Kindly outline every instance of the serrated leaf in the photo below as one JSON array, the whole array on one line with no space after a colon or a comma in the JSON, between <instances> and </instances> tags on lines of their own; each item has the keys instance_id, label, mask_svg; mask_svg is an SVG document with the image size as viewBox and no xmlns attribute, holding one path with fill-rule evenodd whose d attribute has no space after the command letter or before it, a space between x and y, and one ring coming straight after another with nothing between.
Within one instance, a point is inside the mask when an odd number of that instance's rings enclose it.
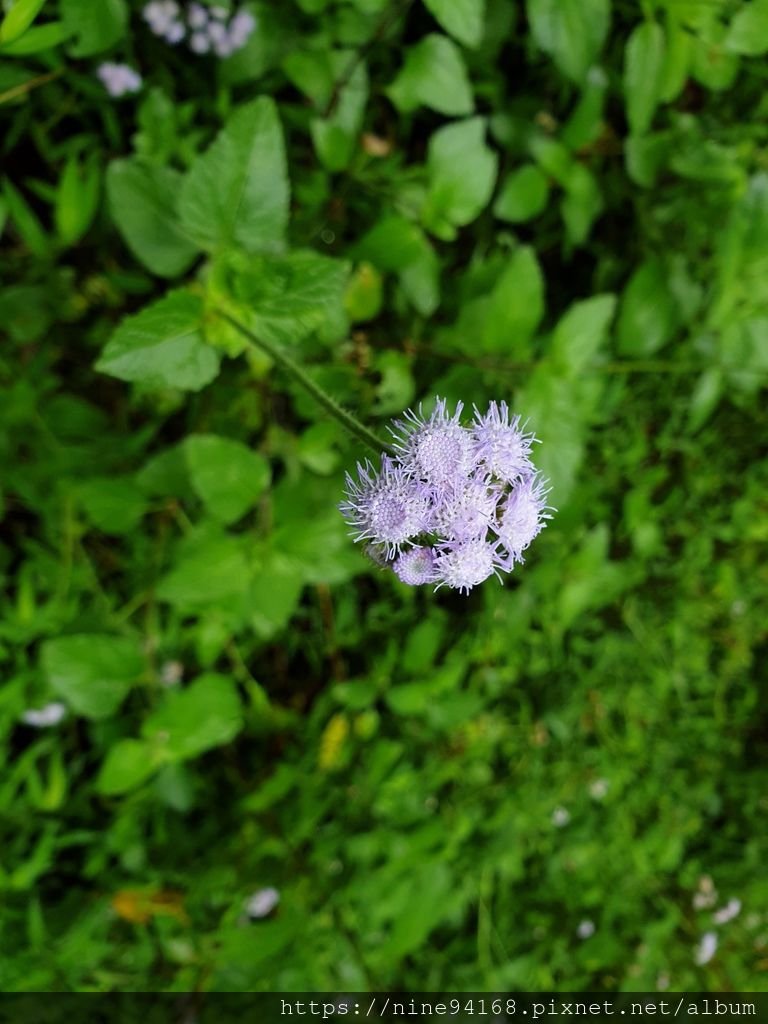
<instances>
[{"instance_id":1,"label":"serrated leaf","mask_svg":"<svg viewBox=\"0 0 768 1024\"><path fill-rule=\"evenodd\" d=\"M111 162L107 172L107 191L111 214L120 232L134 255L153 273L167 277L175 277L187 270L197 255L198 248L182 229L176 210L181 179L181 175L171 168L141 162L134 159L123 159Z\"/></svg>"},{"instance_id":2,"label":"serrated leaf","mask_svg":"<svg viewBox=\"0 0 768 1024\"><path fill-rule=\"evenodd\" d=\"M217 353L205 343L202 333L202 304L200 298L178 289L134 315L126 318L112 335L96 365L97 370L127 381L140 381L150 386L198 390L213 380L218 371L219 362Z\"/></svg>"},{"instance_id":3,"label":"serrated leaf","mask_svg":"<svg viewBox=\"0 0 768 1024\"><path fill-rule=\"evenodd\" d=\"M101 634L80 634L49 639L43 645L41 651L42 668L53 690L76 711L87 717L96 719L108 717L119 707L132 685L144 671L144 660L135 641L126 637Z\"/></svg>"},{"instance_id":4,"label":"serrated leaf","mask_svg":"<svg viewBox=\"0 0 768 1024\"><path fill-rule=\"evenodd\" d=\"M589 69L595 61L607 36L610 22L610 0L527 0L526 8L533 37L542 50L551 56L562 73L576 82L583 82Z\"/></svg>"},{"instance_id":5,"label":"serrated leaf","mask_svg":"<svg viewBox=\"0 0 768 1024\"><path fill-rule=\"evenodd\" d=\"M424 0L424 4L443 28L458 41L471 48L479 46L483 36L485 13L485 0Z\"/></svg>"},{"instance_id":6,"label":"serrated leaf","mask_svg":"<svg viewBox=\"0 0 768 1024\"><path fill-rule=\"evenodd\" d=\"M224 524L235 522L251 507L268 486L271 476L270 463L259 453L253 451L239 441L213 435L191 435L183 442L192 486L212 516Z\"/></svg>"},{"instance_id":7,"label":"serrated leaf","mask_svg":"<svg viewBox=\"0 0 768 1024\"><path fill-rule=\"evenodd\" d=\"M431 33L407 50L404 64L388 91L390 97L399 110L407 113L423 105L444 114L452 116L470 114L474 108L472 91L461 52L448 37Z\"/></svg>"},{"instance_id":8,"label":"serrated leaf","mask_svg":"<svg viewBox=\"0 0 768 1024\"><path fill-rule=\"evenodd\" d=\"M182 184L179 211L183 227L202 247L215 249L235 243L249 252L274 251L282 248L288 219L289 189L286 160L282 130L274 101L267 97L260 97L237 111L206 152L196 159Z\"/></svg>"},{"instance_id":9,"label":"serrated leaf","mask_svg":"<svg viewBox=\"0 0 768 1024\"><path fill-rule=\"evenodd\" d=\"M663 90L665 71L665 37L663 29L655 22L645 21L633 30L626 44L624 70L624 90L630 131L634 134L642 134L648 130Z\"/></svg>"}]
</instances>

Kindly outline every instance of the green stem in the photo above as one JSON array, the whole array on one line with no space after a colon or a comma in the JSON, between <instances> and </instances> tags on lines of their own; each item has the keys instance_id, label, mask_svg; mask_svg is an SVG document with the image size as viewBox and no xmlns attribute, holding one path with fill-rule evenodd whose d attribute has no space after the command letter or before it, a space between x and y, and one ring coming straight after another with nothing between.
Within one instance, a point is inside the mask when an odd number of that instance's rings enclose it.
<instances>
[{"instance_id":1,"label":"green stem","mask_svg":"<svg viewBox=\"0 0 768 1024\"><path fill-rule=\"evenodd\" d=\"M224 310L217 308L213 311L237 330L249 345L256 347L267 353L271 358L294 377L315 399L324 408L358 439L378 453L390 453L389 446L340 405L322 388L287 354L262 338L257 337L252 331Z\"/></svg>"}]
</instances>

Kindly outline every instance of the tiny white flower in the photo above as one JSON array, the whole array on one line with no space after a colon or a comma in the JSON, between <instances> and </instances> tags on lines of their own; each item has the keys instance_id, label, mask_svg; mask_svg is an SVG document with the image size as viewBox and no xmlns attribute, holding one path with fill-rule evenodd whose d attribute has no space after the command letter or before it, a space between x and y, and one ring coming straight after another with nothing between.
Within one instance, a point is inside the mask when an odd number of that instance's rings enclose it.
<instances>
[{"instance_id":1,"label":"tiny white flower","mask_svg":"<svg viewBox=\"0 0 768 1024\"><path fill-rule=\"evenodd\" d=\"M29 709L22 714L21 719L23 723L36 728L45 728L52 727L60 723L66 715L67 711L66 705L60 702L52 702L38 709Z\"/></svg>"},{"instance_id":2,"label":"tiny white flower","mask_svg":"<svg viewBox=\"0 0 768 1024\"><path fill-rule=\"evenodd\" d=\"M609 786L608 781L603 778L598 778L591 783L589 787L589 792L591 797L596 800L602 800L607 794Z\"/></svg>"},{"instance_id":3,"label":"tiny white flower","mask_svg":"<svg viewBox=\"0 0 768 1024\"><path fill-rule=\"evenodd\" d=\"M715 932L706 932L703 936L698 946L695 951L695 961L697 965L702 966L709 962L714 955L718 947L718 938Z\"/></svg>"},{"instance_id":4,"label":"tiny white flower","mask_svg":"<svg viewBox=\"0 0 768 1024\"><path fill-rule=\"evenodd\" d=\"M199 32L194 32L189 41L189 46L192 51L198 54L204 54L209 52L211 47L210 39L206 33L197 31Z\"/></svg>"},{"instance_id":5,"label":"tiny white flower","mask_svg":"<svg viewBox=\"0 0 768 1024\"><path fill-rule=\"evenodd\" d=\"M279 891L273 887L267 887L257 891L248 898L245 908L246 912L249 917L259 919L268 916L275 908L278 904L280 899Z\"/></svg>"},{"instance_id":6,"label":"tiny white flower","mask_svg":"<svg viewBox=\"0 0 768 1024\"><path fill-rule=\"evenodd\" d=\"M732 898L725 906L716 911L713 917L716 924L724 924L737 917L741 910L742 905L740 900L736 898Z\"/></svg>"},{"instance_id":7,"label":"tiny white flower","mask_svg":"<svg viewBox=\"0 0 768 1024\"><path fill-rule=\"evenodd\" d=\"M198 3L191 3L187 10L187 20L190 27L194 29L200 29L205 27L208 22L208 13L204 7Z\"/></svg>"},{"instance_id":8,"label":"tiny white flower","mask_svg":"<svg viewBox=\"0 0 768 1024\"><path fill-rule=\"evenodd\" d=\"M183 664L177 660L169 660L162 665L160 672L160 683L165 687L172 687L178 685L181 681L183 677Z\"/></svg>"},{"instance_id":9,"label":"tiny white flower","mask_svg":"<svg viewBox=\"0 0 768 1024\"><path fill-rule=\"evenodd\" d=\"M564 827L570 822L571 816L569 811L566 808L559 806L553 811L551 819L553 824L557 827Z\"/></svg>"},{"instance_id":10,"label":"tiny white flower","mask_svg":"<svg viewBox=\"0 0 768 1024\"><path fill-rule=\"evenodd\" d=\"M577 934L580 939L584 940L592 936L595 932L595 923L588 919L584 919L579 924L577 928Z\"/></svg>"}]
</instances>

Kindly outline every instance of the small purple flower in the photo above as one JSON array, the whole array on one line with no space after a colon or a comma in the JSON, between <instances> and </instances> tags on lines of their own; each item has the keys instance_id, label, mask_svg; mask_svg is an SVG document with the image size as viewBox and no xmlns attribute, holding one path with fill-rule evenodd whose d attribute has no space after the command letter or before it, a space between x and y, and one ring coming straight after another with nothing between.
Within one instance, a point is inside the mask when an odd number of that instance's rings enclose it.
<instances>
[{"instance_id":1,"label":"small purple flower","mask_svg":"<svg viewBox=\"0 0 768 1024\"><path fill-rule=\"evenodd\" d=\"M420 585L435 582L437 577L435 552L431 547L415 546L401 553L392 565L393 571L403 583L410 585Z\"/></svg>"},{"instance_id":2,"label":"small purple flower","mask_svg":"<svg viewBox=\"0 0 768 1024\"><path fill-rule=\"evenodd\" d=\"M138 92L141 88L143 79L139 73L127 65L108 62L104 62L97 69L96 73L110 96L118 98L124 95Z\"/></svg>"},{"instance_id":3,"label":"small purple flower","mask_svg":"<svg viewBox=\"0 0 768 1024\"><path fill-rule=\"evenodd\" d=\"M530 458L531 445L535 438L530 434L525 434L520 427L520 416L513 416L510 422L509 411L506 401L501 403L491 402L487 413L483 417L475 406L475 422L472 431L477 457L490 473L502 480L512 482L525 474L534 471Z\"/></svg>"},{"instance_id":4,"label":"small purple flower","mask_svg":"<svg viewBox=\"0 0 768 1024\"><path fill-rule=\"evenodd\" d=\"M392 558L407 541L429 528L430 506L428 489L412 478L389 457L383 455L381 472L378 476L369 462L364 465L358 464L358 483L347 473L347 493L349 497L340 507L348 522L357 531L356 540L368 540L386 547L388 557Z\"/></svg>"},{"instance_id":5,"label":"small purple flower","mask_svg":"<svg viewBox=\"0 0 768 1024\"><path fill-rule=\"evenodd\" d=\"M499 542L489 543L483 537L468 540L454 541L441 547L436 563L438 582L437 587L445 585L468 594L471 589L502 569L506 572L510 570L509 561L499 552Z\"/></svg>"},{"instance_id":6,"label":"small purple flower","mask_svg":"<svg viewBox=\"0 0 768 1024\"><path fill-rule=\"evenodd\" d=\"M187 21L190 27L195 30L204 28L208 23L208 13L204 6L199 3L194 2L189 4L187 11Z\"/></svg>"},{"instance_id":7,"label":"small purple flower","mask_svg":"<svg viewBox=\"0 0 768 1024\"><path fill-rule=\"evenodd\" d=\"M393 454L383 455L379 472L368 462L358 465L358 480L346 475L346 500L339 506L357 541L368 541L367 550L377 564L390 567L402 582L409 585L435 584L435 590L444 585L465 593L491 576L510 572L555 510L546 504L549 491L529 457L534 435L522 432L519 416L511 416L505 402L492 402L484 417L475 407L475 421L470 428L461 425L462 402L450 415L445 399L438 398L430 416L410 410L389 429L394 438Z\"/></svg>"},{"instance_id":8,"label":"small purple flower","mask_svg":"<svg viewBox=\"0 0 768 1024\"><path fill-rule=\"evenodd\" d=\"M197 54L204 54L209 52L211 48L211 42L207 33L200 31L196 31L191 35L189 42L189 46L192 51Z\"/></svg>"},{"instance_id":9,"label":"small purple flower","mask_svg":"<svg viewBox=\"0 0 768 1024\"><path fill-rule=\"evenodd\" d=\"M524 478L516 484L501 506L499 520L495 530L504 545L516 561L522 561L522 553L546 525L545 521L551 518L551 509L546 504L546 499L549 492L544 482L535 475Z\"/></svg>"},{"instance_id":10,"label":"small purple flower","mask_svg":"<svg viewBox=\"0 0 768 1024\"><path fill-rule=\"evenodd\" d=\"M437 487L454 486L465 481L476 464L471 434L459 422L464 403L459 402L453 416L448 416L445 399L437 399L435 409L429 418L424 418L420 406L418 414L409 409L405 414L405 420L395 422L395 428L389 430L395 438L394 446L404 467L414 475Z\"/></svg>"}]
</instances>

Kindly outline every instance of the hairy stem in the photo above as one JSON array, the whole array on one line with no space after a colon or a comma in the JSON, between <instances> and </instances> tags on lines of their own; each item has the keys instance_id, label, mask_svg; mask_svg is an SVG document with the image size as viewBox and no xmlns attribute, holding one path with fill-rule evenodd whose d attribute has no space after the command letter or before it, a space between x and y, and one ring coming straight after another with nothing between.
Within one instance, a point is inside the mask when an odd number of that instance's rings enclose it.
<instances>
[{"instance_id":1,"label":"hairy stem","mask_svg":"<svg viewBox=\"0 0 768 1024\"><path fill-rule=\"evenodd\" d=\"M338 403L321 387L289 356L279 348L257 336L247 327L222 309L217 308L213 311L237 330L249 345L256 347L267 353L272 359L295 378L315 399L323 408L335 418L352 434L379 454L390 452L389 446Z\"/></svg>"}]
</instances>

